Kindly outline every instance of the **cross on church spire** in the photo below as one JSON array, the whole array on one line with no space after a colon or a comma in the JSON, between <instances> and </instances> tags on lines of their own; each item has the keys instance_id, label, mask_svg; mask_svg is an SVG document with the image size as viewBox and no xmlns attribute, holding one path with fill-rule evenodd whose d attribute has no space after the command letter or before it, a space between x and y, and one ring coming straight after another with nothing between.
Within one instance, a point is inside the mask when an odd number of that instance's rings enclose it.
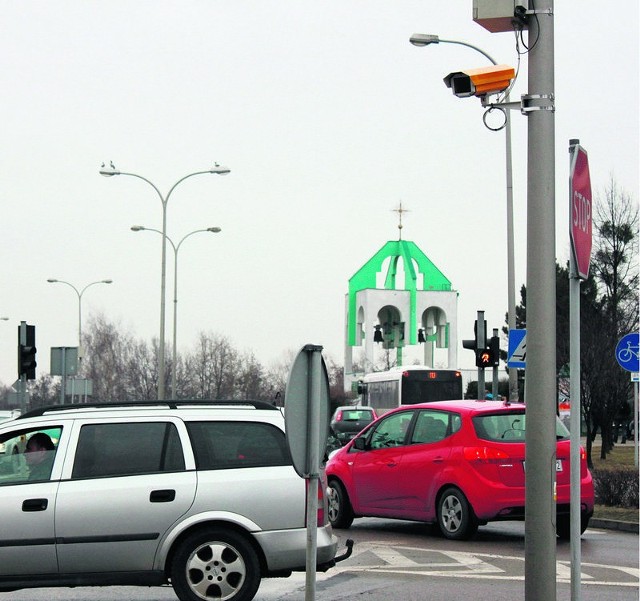
<instances>
[{"instance_id":1,"label":"cross on church spire","mask_svg":"<svg viewBox=\"0 0 640 601\"><path fill-rule=\"evenodd\" d=\"M393 212L397 212L399 216L399 221L398 225L399 233L399 240L402 240L402 227L403 229L402 220L402 214L410 211L407 209L403 209L401 200L399 203L399 207L395 209L392 209Z\"/></svg>"}]
</instances>

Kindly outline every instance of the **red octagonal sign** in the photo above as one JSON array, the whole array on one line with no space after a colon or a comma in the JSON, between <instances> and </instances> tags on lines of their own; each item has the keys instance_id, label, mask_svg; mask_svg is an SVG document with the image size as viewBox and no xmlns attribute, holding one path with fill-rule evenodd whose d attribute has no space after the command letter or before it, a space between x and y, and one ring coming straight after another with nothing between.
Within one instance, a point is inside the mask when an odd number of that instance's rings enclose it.
<instances>
[{"instance_id":1,"label":"red octagonal sign","mask_svg":"<svg viewBox=\"0 0 640 601\"><path fill-rule=\"evenodd\" d=\"M587 280L589 270L592 244L592 196L587 152L580 145L574 145L572 149L571 173L570 178L570 226L572 247L579 277Z\"/></svg>"}]
</instances>

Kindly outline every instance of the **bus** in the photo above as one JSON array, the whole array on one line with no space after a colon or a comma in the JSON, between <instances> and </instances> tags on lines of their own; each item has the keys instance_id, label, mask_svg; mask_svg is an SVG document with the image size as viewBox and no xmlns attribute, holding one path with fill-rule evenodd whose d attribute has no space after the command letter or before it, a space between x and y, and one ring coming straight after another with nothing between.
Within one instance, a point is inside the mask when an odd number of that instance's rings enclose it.
<instances>
[{"instance_id":1,"label":"bus","mask_svg":"<svg viewBox=\"0 0 640 601\"><path fill-rule=\"evenodd\" d=\"M398 406L443 400L454 400L463 398L463 390L462 375L460 371L447 369L435 369L422 366L399 366L383 372L375 372L365 375L358 385L358 391L362 398L362 404L373 408L378 415Z\"/></svg>"}]
</instances>

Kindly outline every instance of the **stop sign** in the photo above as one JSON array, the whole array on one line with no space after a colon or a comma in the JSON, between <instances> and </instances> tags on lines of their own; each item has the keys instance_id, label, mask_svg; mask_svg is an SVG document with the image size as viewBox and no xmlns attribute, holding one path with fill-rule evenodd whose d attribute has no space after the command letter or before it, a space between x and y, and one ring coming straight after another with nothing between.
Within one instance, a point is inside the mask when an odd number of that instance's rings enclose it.
<instances>
[{"instance_id":1,"label":"stop sign","mask_svg":"<svg viewBox=\"0 0 640 601\"><path fill-rule=\"evenodd\" d=\"M579 145L574 145L572 149L571 171L570 178L570 228L572 247L579 277L583 279L588 279L592 242L592 196L587 152Z\"/></svg>"}]
</instances>

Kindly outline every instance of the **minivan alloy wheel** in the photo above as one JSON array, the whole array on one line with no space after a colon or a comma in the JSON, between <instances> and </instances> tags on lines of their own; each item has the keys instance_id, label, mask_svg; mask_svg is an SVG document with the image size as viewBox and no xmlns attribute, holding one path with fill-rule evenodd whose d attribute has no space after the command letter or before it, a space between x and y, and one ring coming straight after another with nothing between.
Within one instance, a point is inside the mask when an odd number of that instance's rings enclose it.
<instances>
[{"instance_id":1,"label":"minivan alloy wheel","mask_svg":"<svg viewBox=\"0 0 640 601\"><path fill-rule=\"evenodd\" d=\"M248 601L254 597L260 583L260 571L258 559L250 543L240 535L234 532L221 529L212 529L189 536L182 544L176 553L172 565L172 582L175 592L182 601Z\"/></svg>"}]
</instances>

